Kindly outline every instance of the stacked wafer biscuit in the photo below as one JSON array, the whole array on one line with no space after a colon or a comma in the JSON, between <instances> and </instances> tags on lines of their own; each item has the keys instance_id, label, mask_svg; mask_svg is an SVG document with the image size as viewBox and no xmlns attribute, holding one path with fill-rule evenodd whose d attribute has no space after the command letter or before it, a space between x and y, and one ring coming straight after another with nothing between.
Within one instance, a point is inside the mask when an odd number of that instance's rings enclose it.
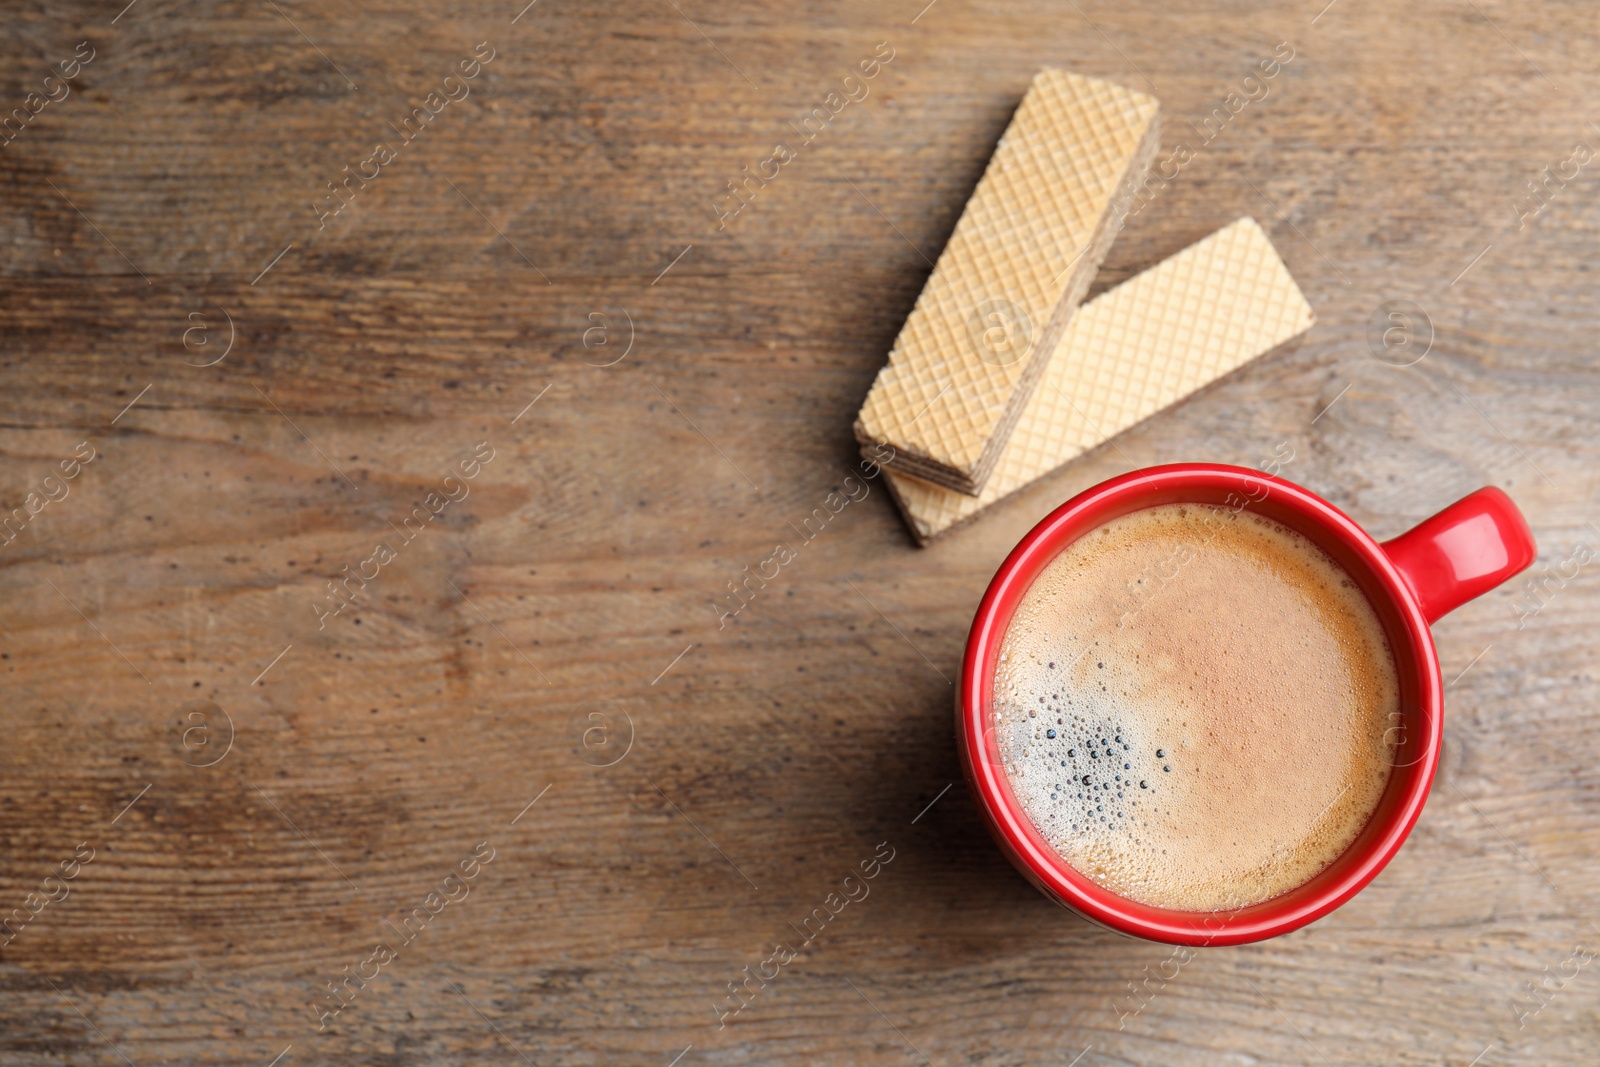
<instances>
[{"instance_id":1,"label":"stacked wafer biscuit","mask_svg":"<svg viewBox=\"0 0 1600 1067\"><path fill-rule=\"evenodd\" d=\"M855 428L865 456L886 466L889 484L918 541L925 543L1113 436L1310 328L1312 311L1262 230L1252 219L1241 219L1078 308L1158 145L1158 102L1105 81L1049 69L1035 77L861 409Z\"/></svg>"}]
</instances>

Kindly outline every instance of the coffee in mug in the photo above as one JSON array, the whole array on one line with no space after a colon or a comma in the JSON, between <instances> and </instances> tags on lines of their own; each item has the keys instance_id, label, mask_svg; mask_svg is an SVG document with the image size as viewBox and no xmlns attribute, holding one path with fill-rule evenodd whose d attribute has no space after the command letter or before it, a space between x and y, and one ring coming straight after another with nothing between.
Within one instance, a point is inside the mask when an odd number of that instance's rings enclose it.
<instances>
[{"instance_id":1,"label":"coffee in mug","mask_svg":"<svg viewBox=\"0 0 1600 1067\"><path fill-rule=\"evenodd\" d=\"M1351 846L1379 805L1394 763L1394 730L1400 708L1400 677L1383 626L1361 589L1330 556L1294 529L1246 509L1199 503L1162 504L1125 514L1078 538L1049 563L1028 588L1006 631L994 677L995 738L1012 793L1037 831L1069 866L1113 893L1151 906L1182 911L1232 910L1268 900L1309 882Z\"/></svg>"}]
</instances>

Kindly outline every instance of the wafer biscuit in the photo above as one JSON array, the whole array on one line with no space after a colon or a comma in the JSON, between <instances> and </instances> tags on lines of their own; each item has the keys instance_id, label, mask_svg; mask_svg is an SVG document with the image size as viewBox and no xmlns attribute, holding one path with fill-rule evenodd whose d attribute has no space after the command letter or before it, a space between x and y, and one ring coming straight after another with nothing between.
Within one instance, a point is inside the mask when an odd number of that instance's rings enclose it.
<instances>
[{"instance_id":1,"label":"wafer biscuit","mask_svg":"<svg viewBox=\"0 0 1600 1067\"><path fill-rule=\"evenodd\" d=\"M879 443L894 447L894 468L966 493L979 493L1071 316L1086 291L1159 144L1157 100L1108 82L1058 70L1043 70L1034 78L904 325L857 418L856 434L866 456L876 457Z\"/></svg>"},{"instance_id":2,"label":"wafer biscuit","mask_svg":"<svg viewBox=\"0 0 1600 1067\"><path fill-rule=\"evenodd\" d=\"M1037 391L1029 401L999 462L978 498L887 470L886 479L916 538L924 544L1101 443L1253 359L1306 331L1315 320L1312 310L1256 220L1246 216L1083 305L1067 329Z\"/></svg>"}]
</instances>

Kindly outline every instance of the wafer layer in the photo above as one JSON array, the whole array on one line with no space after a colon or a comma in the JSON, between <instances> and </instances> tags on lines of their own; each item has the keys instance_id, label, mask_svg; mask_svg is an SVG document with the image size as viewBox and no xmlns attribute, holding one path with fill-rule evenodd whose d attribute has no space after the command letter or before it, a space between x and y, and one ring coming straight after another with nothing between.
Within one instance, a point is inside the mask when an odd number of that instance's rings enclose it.
<instances>
[{"instance_id":1,"label":"wafer layer","mask_svg":"<svg viewBox=\"0 0 1600 1067\"><path fill-rule=\"evenodd\" d=\"M886 478L917 539L924 543L1126 429L1307 330L1315 320L1311 308L1259 225L1247 216L1085 304L1071 322L980 497L970 496L887 470Z\"/></svg>"},{"instance_id":2,"label":"wafer layer","mask_svg":"<svg viewBox=\"0 0 1600 1067\"><path fill-rule=\"evenodd\" d=\"M1099 80L1048 68L1035 76L893 347L858 416L856 434L868 456L877 442L894 447L896 468L974 495L981 489L1058 339L1088 287L1158 146L1158 103L1154 98Z\"/></svg>"}]
</instances>

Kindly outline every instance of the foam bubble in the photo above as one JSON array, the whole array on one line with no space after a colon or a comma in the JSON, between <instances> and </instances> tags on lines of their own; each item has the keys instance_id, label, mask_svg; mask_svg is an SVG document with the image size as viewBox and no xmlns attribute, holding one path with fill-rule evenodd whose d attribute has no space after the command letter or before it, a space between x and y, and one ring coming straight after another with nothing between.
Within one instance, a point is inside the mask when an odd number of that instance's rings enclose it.
<instances>
[{"instance_id":1,"label":"foam bubble","mask_svg":"<svg viewBox=\"0 0 1600 1067\"><path fill-rule=\"evenodd\" d=\"M1392 714L1399 712L1398 676L1385 634L1371 606L1340 566L1304 537L1263 516L1204 505L1182 504L1137 511L1088 534L1059 555L1031 586L1007 631L995 680L998 738L1012 790L1042 836L1075 868L1119 894L1157 906L1196 911L1223 910L1268 899L1305 883L1347 849L1376 809L1393 764Z\"/></svg>"}]
</instances>

